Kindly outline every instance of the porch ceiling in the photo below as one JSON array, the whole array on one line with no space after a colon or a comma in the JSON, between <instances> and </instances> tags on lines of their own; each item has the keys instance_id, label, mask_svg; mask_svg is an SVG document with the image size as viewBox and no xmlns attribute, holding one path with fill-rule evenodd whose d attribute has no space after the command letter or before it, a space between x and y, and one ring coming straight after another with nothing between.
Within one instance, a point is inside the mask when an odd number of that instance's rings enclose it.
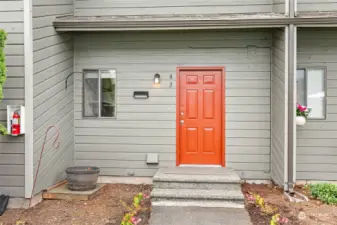
<instances>
[{"instance_id":1,"label":"porch ceiling","mask_svg":"<svg viewBox=\"0 0 337 225\"><path fill-rule=\"evenodd\" d=\"M337 23L337 14L326 14L312 13L302 14L298 17L294 18L290 18L282 14L266 13L268 14L216 14L182 15L154 15L132 16L79 17L71 16L57 17L53 24L57 31L122 31L145 30L171 30L194 29L211 29L234 28L255 28L282 27L291 24L307 26L324 26L328 25L335 26Z\"/></svg>"}]
</instances>

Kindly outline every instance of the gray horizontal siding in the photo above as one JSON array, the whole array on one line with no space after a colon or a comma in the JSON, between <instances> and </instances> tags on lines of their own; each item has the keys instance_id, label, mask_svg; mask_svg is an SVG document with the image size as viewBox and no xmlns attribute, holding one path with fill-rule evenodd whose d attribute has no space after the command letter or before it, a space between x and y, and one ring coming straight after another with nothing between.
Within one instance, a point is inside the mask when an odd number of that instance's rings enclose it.
<instances>
[{"instance_id":1,"label":"gray horizontal siding","mask_svg":"<svg viewBox=\"0 0 337 225\"><path fill-rule=\"evenodd\" d=\"M301 29L298 33L298 67L326 66L327 70L327 82L328 86L327 93L327 116L326 120L309 120L306 125L302 127L298 127L297 138L297 179L302 180L337 180L337 160L336 156L337 150L337 140L336 142L337 124L337 84L337 58L336 49L337 43L336 39L337 29L322 29Z\"/></svg>"},{"instance_id":2,"label":"gray horizontal siding","mask_svg":"<svg viewBox=\"0 0 337 225\"><path fill-rule=\"evenodd\" d=\"M284 157L286 146L286 137L285 128L287 119L285 114L287 114L286 109L287 99L285 98L287 82L285 74L285 33L284 29L274 30L273 37L273 50L272 83L272 101L271 106L272 110L271 133L271 167L272 167L271 171L272 179L279 185L283 186L285 179L284 175L285 165L285 161Z\"/></svg>"},{"instance_id":3,"label":"gray horizontal siding","mask_svg":"<svg viewBox=\"0 0 337 225\"><path fill-rule=\"evenodd\" d=\"M73 13L73 0L33 0L33 43L34 65L34 94L33 102L34 110L34 175L37 168L46 130L53 125L59 129L60 133L60 147L57 151L51 147L54 140L55 130L51 131L48 137L40 168L36 189L37 192L50 186L63 179L64 179L64 169L73 163L74 136L73 95L73 77L71 76L68 81L68 88L65 90L65 82L67 77L73 74L73 40L70 34L59 34L55 32L52 23L56 16L68 15Z\"/></svg>"},{"instance_id":4,"label":"gray horizontal siding","mask_svg":"<svg viewBox=\"0 0 337 225\"><path fill-rule=\"evenodd\" d=\"M166 32L150 33L146 32L133 34L127 33L101 34L80 34L75 37L75 159L76 165L95 165L102 168L101 173L105 175L119 175L152 176L159 167L166 167L175 166L176 161L176 113L176 66L226 66L226 150L227 166L235 168L244 179L265 179L270 178L269 170L270 160L270 59L271 33L265 30L247 31L230 31L219 32ZM90 68L115 68L117 72L117 119L94 119L82 118L82 70ZM146 153L159 153L160 165L147 165L145 161ZM135 100L132 96L133 90L149 90L150 98L146 100ZM160 88L152 88L153 76L156 72L160 72L162 80ZM252 51L247 51L247 45L255 45L259 47ZM168 86L173 81L172 89ZM173 80L168 80L171 74Z\"/></svg>"},{"instance_id":5,"label":"gray horizontal siding","mask_svg":"<svg viewBox=\"0 0 337 225\"><path fill-rule=\"evenodd\" d=\"M335 0L297 0L297 5L298 3L297 10L300 12L312 12L316 11L321 12L327 12L336 11L337 9L337 1Z\"/></svg>"},{"instance_id":6,"label":"gray horizontal siding","mask_svg":"<svg viewBox=\"0 0 337 225\"><path fill-rule=\"evenodd\" d=\"M273 7L272 9L274 13L285 13L285 1L287 0L273 0Z\"/></svg>"},{"instance_id":7,"label":"gray horizontal siding","mask_svg":"<svg viewBox=\"0 0 337 225\"><path fill-rule=\"evenodd\" d=\"M107 0L98 2L94 0L75 0L75 16L99 16L122 15L147 15L170 14L190 14L229 13L267 13L272 12L272 0L239 0L235 1L227 0L212 0L208 1L194 0L184 0L180 1L176 0L172 1L158 0L148 0L144 1L140 0Z\"/></svg>"},{"instance_id":8,"label":"gray horizontal siding","mask_svg":"<svg viewBox=\"0 0 337 225\"><path fill-rule=\"evenodd\" d=\"M8 34L5 50L7 69L7 80L4 87L4 94L5 98L0 102L0 123L6 124L7 116L6 105L24 105L24 51L23 18L23 0L14 0L8 1L0 0L0 29L4 29ZM7 194L13 197L24 197L24 138L20 137L4 137L0 136L0 194Z\"/></svg>"}]
</instances>

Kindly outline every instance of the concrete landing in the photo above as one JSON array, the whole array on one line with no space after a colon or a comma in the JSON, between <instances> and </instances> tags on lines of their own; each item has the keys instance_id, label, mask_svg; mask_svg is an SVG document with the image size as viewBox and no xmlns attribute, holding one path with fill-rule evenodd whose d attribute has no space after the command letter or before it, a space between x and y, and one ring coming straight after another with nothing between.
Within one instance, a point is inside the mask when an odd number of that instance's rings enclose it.
<instances>
[{"instance_id":1,"label":"concrete landing","mask_svg":"<svg viewBox=\"0 0 337 225\"><path fill-rule=\"evenodd\" d=\"M175 182L182 182L186 183L186 182L209 183L240 183L241 179L235 171L229 168L220 168L194 167L176 167L172 168L160 168L153 178L153 182L162 182L166 181Z\"/></svg>"},{"instance_id":2,"label":"concrete landing","mask_svg":"<svg viewBox=\"0 0 337 225\"><path fill-rule=\"evenodd\" d=\"M150 221L150 225L251 225L250 217L249 216L245 209L216 208L189 207L155 207L152 212Z\"/></svg>"}]
</instances>

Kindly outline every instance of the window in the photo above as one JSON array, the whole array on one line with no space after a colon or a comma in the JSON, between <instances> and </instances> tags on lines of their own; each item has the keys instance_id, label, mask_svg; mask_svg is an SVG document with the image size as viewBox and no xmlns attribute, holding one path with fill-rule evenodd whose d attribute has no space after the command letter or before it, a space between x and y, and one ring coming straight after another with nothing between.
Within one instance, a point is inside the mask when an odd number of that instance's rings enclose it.
<instances>
[{"instance_id":1,"label":"window","mask_svg":"<svg viewBox=\"0 0 337 225\"><path fill-rule=\"evenodd\" d=\"M312 110L308 118L315 119L325 119L326 109L326 72L325 68L308 68L304 69L297 69L297 100L299 104L305 105Z\"/></svg>"},{"instance_id":2,"label":"window","mask_svg":"<svg viewBox=\"0 0 337 225\"><path fill-rule=\"evenodd\" d=\"M84 89L83 100L83 113L84 117L110 118L116 118L116 70L84 70L83 77L83 85Z\"/></svg>"}]
</instances>

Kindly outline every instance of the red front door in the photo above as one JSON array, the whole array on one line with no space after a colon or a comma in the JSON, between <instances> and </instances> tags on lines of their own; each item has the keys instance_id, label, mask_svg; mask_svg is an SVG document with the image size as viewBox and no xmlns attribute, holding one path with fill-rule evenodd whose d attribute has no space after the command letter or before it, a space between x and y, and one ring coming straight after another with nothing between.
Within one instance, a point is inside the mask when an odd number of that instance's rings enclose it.
<instances>
[{"instance_id":1,"label":"red front door","mask_svg":"<svg viewBox=\"0 0 337 225\"><path fill-rule=\"evenodd\" d=\"M177 110L177 164L192 164L215 165L224 165L224 154L223 150L224 130L223 122L224 112L224 98L223 81L224 69L201 68L189 69L179 68L177 72L178 87Z\"/></svg>"}]
</instances>

